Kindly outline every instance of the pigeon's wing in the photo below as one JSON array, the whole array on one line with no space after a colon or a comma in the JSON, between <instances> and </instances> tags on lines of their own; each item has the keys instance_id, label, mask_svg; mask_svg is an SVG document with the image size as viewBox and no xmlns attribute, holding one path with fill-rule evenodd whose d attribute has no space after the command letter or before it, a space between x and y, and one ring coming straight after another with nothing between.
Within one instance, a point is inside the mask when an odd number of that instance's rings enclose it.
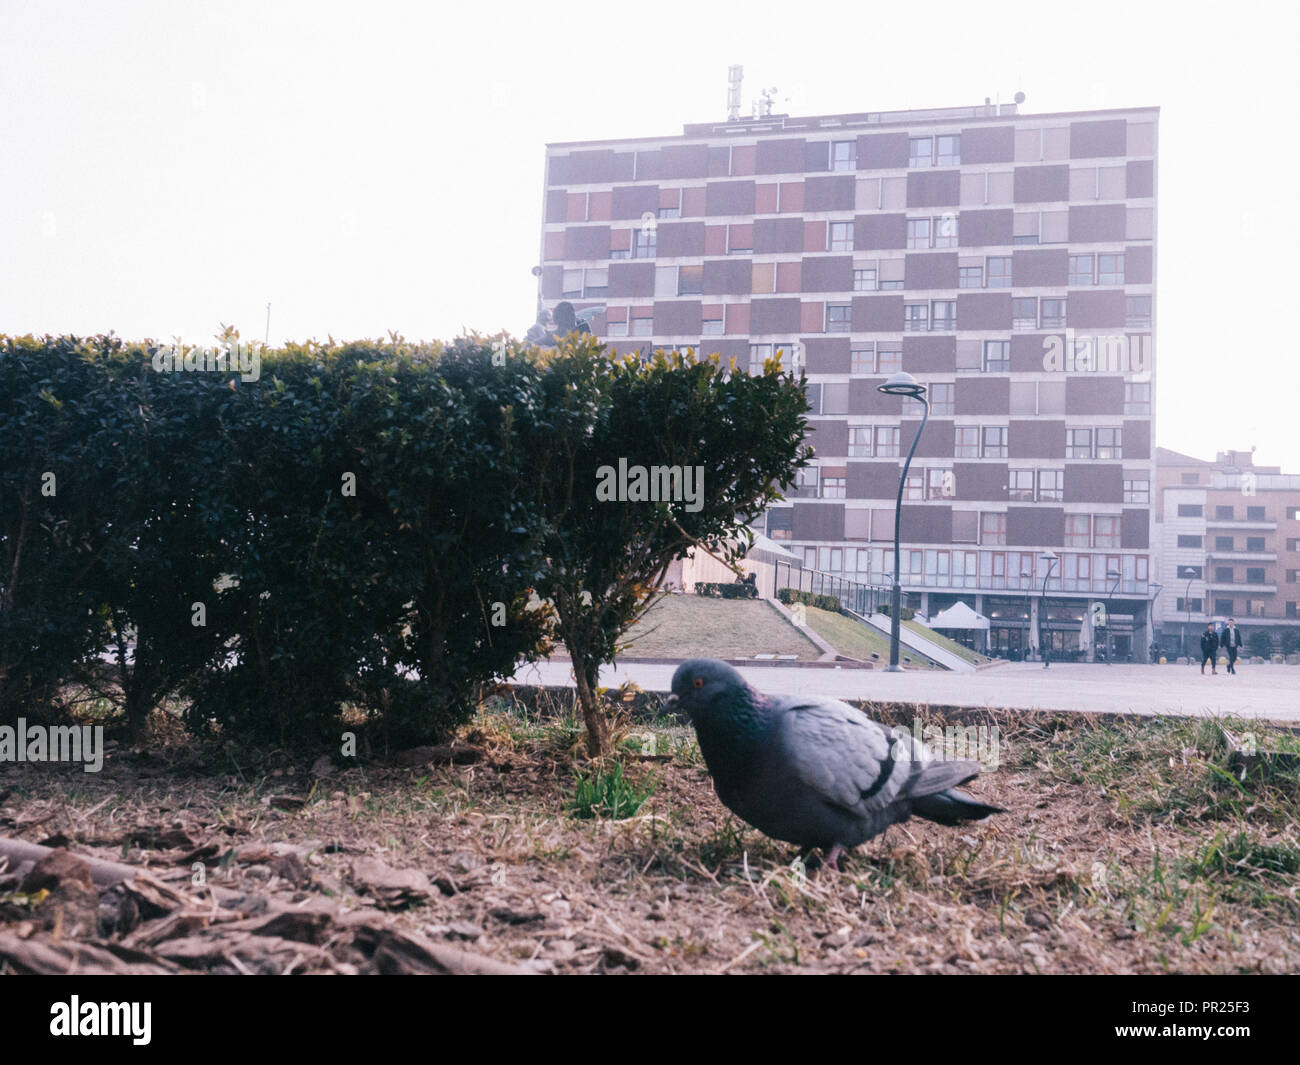
<instances>
[{"instance_id":1,"label":"pigeon's wing","mask_svg":"<svg viewBox=\"0 0 1300 1065\"><path fill-rule=\"evenodd\" d=\"M774 708L780 712L776 733L783 760L799 780L831 803L860 814L881 810L901 799L931 795L964 782L978 774L979 764L967 761L938 761L930 759L925 749L903 730L892 731L846 704L835 700L774 700Z\"/></svg>"}]
</instances>

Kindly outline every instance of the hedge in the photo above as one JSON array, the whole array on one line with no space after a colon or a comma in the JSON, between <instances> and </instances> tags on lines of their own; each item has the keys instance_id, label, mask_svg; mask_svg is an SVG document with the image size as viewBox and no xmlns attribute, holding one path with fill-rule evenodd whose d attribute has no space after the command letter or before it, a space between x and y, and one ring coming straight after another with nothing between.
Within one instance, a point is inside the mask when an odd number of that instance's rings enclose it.
<instances>
[{"instance_id":1,"label":"hedge","mask_svg":"<svg viewBox=\"0 0 1300 1065\"><path fill-rule=\"evenodd\" d=\"M778 591L777 596L781 603L788 605L796 602L837 613L841 612L842 606L840 599L834 596L824 595L796 589L785 588Z\"/></svg>"}]
</instances>

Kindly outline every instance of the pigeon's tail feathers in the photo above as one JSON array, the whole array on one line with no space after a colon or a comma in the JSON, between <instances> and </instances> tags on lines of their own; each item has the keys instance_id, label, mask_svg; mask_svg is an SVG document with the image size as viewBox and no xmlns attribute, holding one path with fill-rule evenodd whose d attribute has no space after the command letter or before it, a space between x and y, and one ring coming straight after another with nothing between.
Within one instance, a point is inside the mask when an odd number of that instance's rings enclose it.
<instances>
[{"instance_id":1,"label":"pigeon's tail feathers","mask_svg":"<svg viewBox=\"0 0 1300 1065\"><path fill-rule=\"evenodd\" d=\"M978 776L981 768L978 762L966 760L929 760L916 763L914 774L906 786L906 794L913 799L939 793L968 782Z\"/></svg>"},{"instance_id":2,"label":"pigeon's tail feathers","mask_svg":"<svg viewBox=\"0 0 1300 1065\"><path fill-rule=\"evenodd\" d=\"M1006 812L1001 808L981 802L954 787L943 791L922 796L913 800L912 809L914 814L943 825L952 826L965 821L981 820L993 814Z\"/></svg>"}]
</instances>

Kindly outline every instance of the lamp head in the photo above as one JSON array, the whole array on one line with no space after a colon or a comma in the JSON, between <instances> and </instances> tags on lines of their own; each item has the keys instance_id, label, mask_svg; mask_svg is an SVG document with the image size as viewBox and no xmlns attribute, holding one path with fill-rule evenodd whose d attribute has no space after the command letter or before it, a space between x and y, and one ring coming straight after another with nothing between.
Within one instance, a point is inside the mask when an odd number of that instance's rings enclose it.
<instances>
[{"instance_id":1,"label":"lamp head","mask_svg":"<svg viewBox=\"0 0 1300 1065\"><path fill-rule=\"evenodd\" d=\"M901 371L892 375L882 384L878 386L878 391L885 394L920 398L928 390L910 374Z\"/></svg>"}]
</instances>

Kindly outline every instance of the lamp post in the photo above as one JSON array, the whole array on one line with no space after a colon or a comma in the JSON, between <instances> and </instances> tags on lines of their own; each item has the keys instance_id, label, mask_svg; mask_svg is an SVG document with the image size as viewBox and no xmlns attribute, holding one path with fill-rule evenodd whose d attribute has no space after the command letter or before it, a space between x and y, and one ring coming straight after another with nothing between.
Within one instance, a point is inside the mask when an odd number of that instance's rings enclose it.
<instances>
[{"instance_id":1,"label":"lamp post","mask_svg":"<svg viewBox=\"0 0 1300 1065\"><path fill-rule=\"evenodd\" d=\"M1190 605L1190 586L1195 578L1195 571L1193 567L1186 566L1178 568L1178 577L1187 576L1184 600L1186 611L1186 620L1183 633L1182 644L1183 657L1187 659L1188 665L1192 663L1187 651L1187 636L1190 625L1191 610Z\"/></svg>"},{"instance_id":2,"label":"lamp post","mask_svg":"<svg viewBox=\"0 0 1300 1065\"><path fill-rule=\"evenodd\" d=\"M890 662L885 671L894 672L903 671L900 664L901 564L900 535L902 498L911 461L928 418L929 406L925 397L926 387L905 371L892 374L877 390L883 394L910 397L920 401L923 407L922 421L912 442L901 472L896 504L894 547L894 567L890 609L891 625Z\"/></svg>"},{"instance_id":3,"label":"lamp post","mask_svg":"<svg viewBox=\"0 0 1300 1065\"><path fill-rule=\"evenodd\" d=\"M1151 587L1155 590L1149 605L1149 619L1152 630L1152 643L1158 645L1156 639L1155 632L1154 609L1155 603L1163 589L1163 585L1158 582L1152 582ZM1158 663L1158 654L1152 657L1156 660L1152 664Z\"/></svg>"},{"instance_id":4,"label":"lamp post","mask_svg":"<svg viewBox=\"0 0 1300 1065\"><path fill-rule=\"evenodd\" d=\"M1038 640L1044 663L1044 670L1050 667L1050 649L1045 643L1043 637L1043 616L1046 611L1046 587L1053 568L1058 560L1058 556L1049 550L1038 557L1043 561L1048 563L1047 570L1043 580L1038 631Z\"/></svg>"},{"instance_id":5,"label":"lamp post","mask_svg":"<svg viewBox=\"0 0 1300 1065\"><path fill-rule=\"evenodd\" d=\"M1113 627L1111 623L1112 615L1112 603L1113 595L1121 578L1121 574L1114 570L1108 570L1106 576L1115 580L1107 594L1106 645L1106 665L1111 665L1113 652Z\"/></svg>"},{"instance_id":6,"label":"lamp post","mask_svg":"<svg viewBox=\"0 0 1300 1065\"><path fill-rule=\"evenodd\" d=\"M1033 575L1028 573L1022 572L1020 575L1022 582L1028 580L1029 584L1021 584L1025 588L1026 612L1026 622L1025 639L1024 660L1029 662L1030 636L1030 628L1031 612L1030 594L1032 587L1033 579Z\"/></svg>"}]
</instances>

